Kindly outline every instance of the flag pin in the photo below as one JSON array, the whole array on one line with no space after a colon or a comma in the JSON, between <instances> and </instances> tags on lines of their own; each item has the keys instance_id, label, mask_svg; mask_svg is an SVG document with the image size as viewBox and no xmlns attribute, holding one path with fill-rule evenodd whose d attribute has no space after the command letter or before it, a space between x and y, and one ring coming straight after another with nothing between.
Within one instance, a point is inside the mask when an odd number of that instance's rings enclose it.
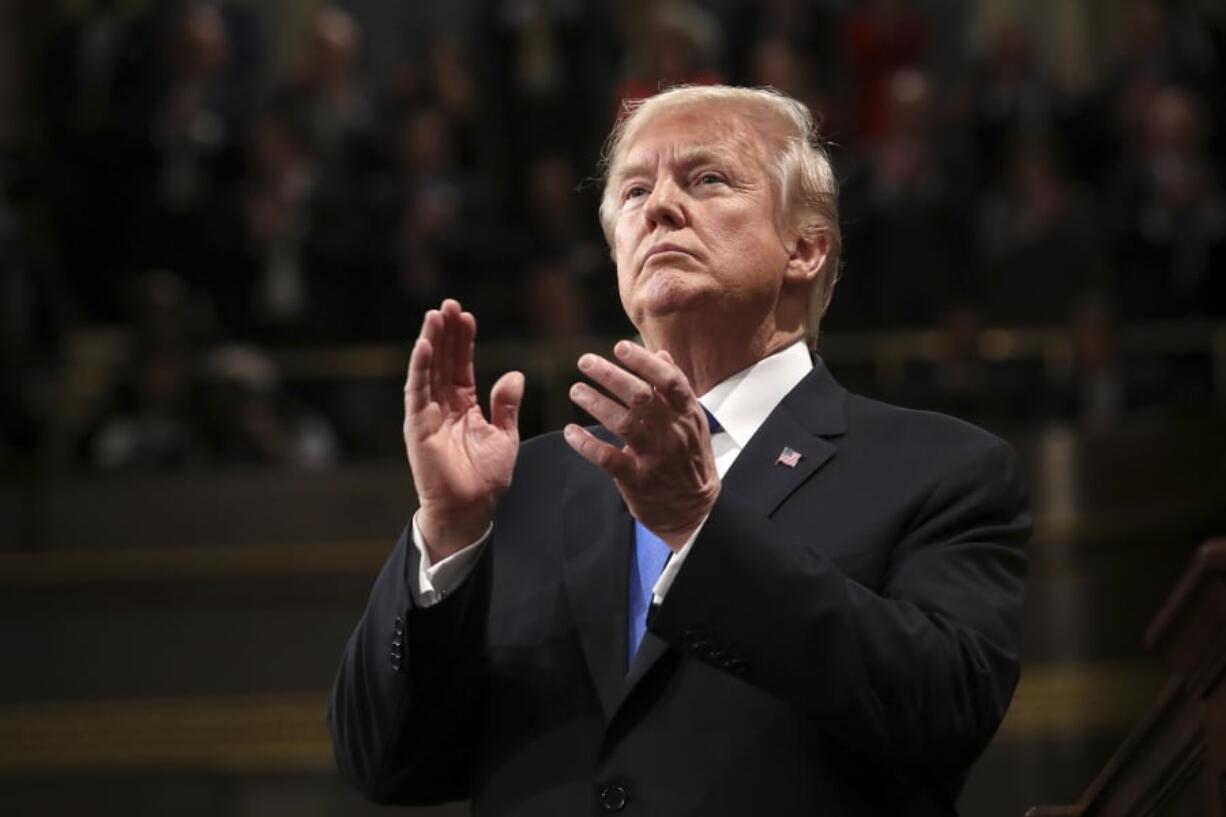
<instances>
[{"instance_id":1,"label":"flag pin","mask_svg":"<svg viewBox=\"0 0 1226 817\"><path fill-rule=\"evenodd\" d=\"M801 460L802 456L800 452L794 450L789 447L784 447L777 458L776 463L784 465L790 468L795 468Z\"/></svg>"}]
</instances>

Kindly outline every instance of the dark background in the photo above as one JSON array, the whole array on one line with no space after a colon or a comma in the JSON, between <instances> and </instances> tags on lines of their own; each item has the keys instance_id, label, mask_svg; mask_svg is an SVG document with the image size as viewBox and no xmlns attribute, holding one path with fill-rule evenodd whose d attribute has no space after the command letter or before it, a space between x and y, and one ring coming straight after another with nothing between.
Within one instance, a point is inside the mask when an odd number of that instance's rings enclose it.
<instances>
[{"instance_id":1,"label":"dark background","mask_svg":"<svg viewBox=\"0 0 1226 817\"><path fill-rule=\"evenodd\" d=\"M0 812L6 814L243 815L372 813L335 778L322 713L335 662L373 575L415 504L399 438L403 369L424 310L453 295L478 315L481 383L514 366L528 373L525 437L573 418L565 395L577 355L629 334L596 215L601 144L622 102L677 82L775 85L818 112L842 188L843 270L819 349L844 385L896 403L957 413L1009 438L1027 462L1037 511L1023 681L1007 722L966 786L965 816L1020 814L1027 805L1073 801L1152 700L1166 669L1143 649L1142 633L1197 545L1226 527L1226 11L1210 0L709 0L705 2L554 0L203 2L0 0L0 645Z\"/></svg>"}]
</instances>

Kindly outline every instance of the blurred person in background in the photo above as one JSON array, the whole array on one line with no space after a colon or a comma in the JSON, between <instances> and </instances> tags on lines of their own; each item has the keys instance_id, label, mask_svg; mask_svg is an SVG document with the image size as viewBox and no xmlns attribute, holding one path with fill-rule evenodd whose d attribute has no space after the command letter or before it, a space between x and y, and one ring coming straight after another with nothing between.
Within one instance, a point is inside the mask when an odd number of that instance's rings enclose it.
<instances>
[{"instance_id":1,"label":"blurred person in background","mask_svg":"<svg viewBox=\"0 0 1226 817\"><path fill-rule=\"evenodd\" d=\"M127 363L118 388L110 397L107 412L96 429L89 436L87 456L92 467L104 470L129 469L180 469L205 464L209 459L208 447L202 437L196 383L196 360L181 349L155 349L138 349Z\"/></svg>"},{"instance_id":2,"label":"blurred person in background","mask_svg":"<svg viewBox=\"0 0 1226 817\"><path fill-rule=\"evenodd\" d=\"M303 470L320 470L335 465L339 454L338 441L330 423L285 392L281 386L272 360L252 347L230 344L215 349L201 360L199 399L201 406L199 433L207 443L211 458L222 464L268 465Z\"/></svg>"},{"instance_id":3,"label":"blurred person in background","mask_svg":"<svg viewBox=\"0 0 1226 817\"><path fill-rule=\"evenodd\" d=\"M529 327L533 336L544 340L580 337L592 334L588 294L572 269L564 263L550 263L542 258L528 268L521 294L523 325Z\"/></svg>"},{"instance_id":4,"label":"blurred person in background","mask_svg":"<svg viewBox=\"0 0 1226 817\"><path fill-rule=\"evenodd\" d=\"M938 321L948 303L967 299L970 282L967 273L968 229L967 186L952 157L959 155L958 138L944 129L934 90L926 74L908 68L893 75L888 83L889 105L880 136L861 166L852 171L847 184L847 223L849 251L857 262L840 289L840 310L836 310L834 326L914 327Z\"/></svg>"},{"instance_id":5,"label":"blurred person in background","mask_svg":"<svg viewBox=\"0 0 1226 817\"><path fill-rule=\"evenodd\" d=\"M1086 291L1102 289L1108 282L1104 228L1092 193L1067 175L1053 143L1041 136L1027 137L1021 132L1006 158L1006 170L999 184L988 190L980 200L976 223L975 291L980 293L986 319L996 325L1061 325L1077 301Z\"/></svg>"},{"instance_id":6,"label":"blurred person in background","mask_svg":"<svg viewBox=\"0 0 1226 817\"><path fill-rule=\"evenodd\" d=\"M288 82L274 92L274 107L285 114L308 147L329 172L348 174L369 166L376 149L375 107L360 79L358 70L362 57L362 33L357 22L350 13L337 6L326 5L316 10L310 30L310 41L304 58Z\"/></svg>"},{"instance_id":7,"label":"blurred person in background","mask_svg":"<svg viewBox=\"0 0 1226 817\"><path fill-rule=\"evenodd\" d=\"M1063 104L1055 85L1047 76L1036 55L1036 46L1029 31L1016 20L1006 20L995 31L980 65L975 73L972 88L972 122L978 181L983 186L1001 185L1010 169L1010 153L1018 143L1054 138L1060 129Z\"/></svg>"},{"instance_id":8,"label":"blurred person in background","mask_svg":"<svg viewBox=\"0 0 1226 817\"><path fill-rule=\"evenodd\" d=\"M718 65L723 43L723 35L717 18L700 5L684 0L669 0L661 3L635 2L626 4L622 18L627 49L623 57L623 76L615 92L615 112L624 104L648 98L665 88L681 84L708 85L723 81Z\"/></svg>"},{"instance_id":9,"label":"blurred person in background","mask_svg":"<svg viewBox=\"0 0 1226 817\"><path fill-rule=\"evenodd\" d=\"M134 326L126 362L121 367L113 391L106 397L96 420L87 428L83 454L91 465L104 470L182 468L206 464L211 456L202 434L198 382L200 362L210 340L206 314L178 275L164 271L147 274L134 284L129 294Z\"/></svg>"},{"instance_id":10,"label":"blurred person in background","mask_svg":"<svg viewBox=\"0 0 1226 817\"><path fill-rule=\"evenodd\" d=\"M46 142L46 196L52 211L53 244L73 308L85 318L114 320L123 313L123 279L131 270L131 250L136 228L131 180L142 175L139 146L146 137L147 109L158 74L148 53L152 49L142 20L113 0L87 2L78 15L64 14L39 53L36 100Z\"/></svg>"},{"instance_id":11,"label":"blurred person in background","mask_svg":"<svg viewBox=\"0 0 1226 817\"><path fill-rule=\"evenodd\" d=\"M931 22L912 0L865 0L844 17L840 42L842 46L843 74L852 80L851 94L853 134L856 141L870 147L886 136L891 127L892 109L896 107L896 79L904 71L926 71L931 39Z\"/></svg>"},{"instance_id":12,"label":"blurred person in background","mask_svg":"<svg viewBox=\"0 0 1226 817\"><path fill-rule=\"evenodd\" d=\"M750 85L775 88L805 103L820 119L824 133L829 133L834 143L847 126L840 120L840 110L825 75L816 69L814 56L801 50L790 37L774 36L757 41L753 47L750 68Z\"/></svg>"},{"instance_id":13,"label":"blurred person in background","mask_svg":"<svg viewBox=\"0 0 1226 817\"><path fill-rule=\"evenodd\" d=\"M229 237L223 233L234 188L241 171L241 142L251 117L249 91L254 78L249 75L232 80L231 46L226 19L216 4L187 4L180 14L170 18L158 44L164 74L149 119L147 170L142 182L149 187L141 197L138 262L142 266L176 270L193 288L207 284L216 262L216 248Z\"/></svg>"},{"instance_id":14,"label":"blurred person in background","mask_svg":"<svg viewBox=\"0 0 1226 817\"><path fill-rule=\"evenodd\" d=\"M538 156L527 169L526 222L529 278L524 303L529 306L525 315L534 317L521 323L535 332L553 325L552 334L564 324L572 324L576 334L590 334L594 331L618 331L624 328L624 315L616 308L608 251L597 226L586 214L595 205L589 196L579 189L579 179L570 161L563 155L556 153ZM533 321L547 311L533 304L533 296L526 294L542 288L551 293L564 288L570 291L553 299L572 302L577 312L571 316L555 316L540 327Z\"/></svg>"},{"instance_id":15,"label":"blurred person in background","mask_svg":"<svg viewBox=\"0 0 1226 817\"><path fill-rule=\"evenodd\" d=\"M1041 374L1023 361L990 361L984 354L984 318L979 305L967 302L949 306L939 327L931 357L910 360L905 367L899 394L892 396L904 405L948 413L992 428L1007 420L1024 419L1036 412L1030 396L1041 381Z\"/></svg>"},{"instance_id":16,"label":"blurred person in background","mask_svg":"<svg viewBox=\"0 0 1226 817\"><path fill-rule=\"evenodd\" d=\"M218 342L208 307L175 274L157 271L142 278L132 292L135 326L128 357L113 391L86 436L83 452L92 466L102 469L184 469L223 465L256 464L313 469L333 465L339 454L337 438L328 422L282 390L272 360L252 347Z\"/></svg>"},{"instance_id":17,"label":"blurred person in background","mask_svg":"<svg viewBox=\"0 0 1226 817\"><path fill-rule=\"evenodd\" d=\"M459 241L458 228L462 220L462 202L455 187L427 184L412 190L413 195L401 208L386 250L386 277L380 276L385 299L377 310L380 319L377 326L379 337L393 337L401 330L405 321L423 313L441 292L473 292L464 250Z\"/></svg>"},{"instance_id":18,"label":"blurred person in background","mask_svg":"<svg viewBox=\"0 0 1226 817\"><path fill-rule=\"evenodd\" d=\"M23 185L16 164L0 152L0 471L13 464L28 464L35 461L53 414L57 370L61 359L64 333L68 325L67 307L63 300L63 285L44 248L37 246L28 230L21 210L23 197L14 192Z\"/></svg>"},{"instance_id":19,"label":"blurred person in background","mask_svg":"<svg viewBox=\"0 0 1226 817\"><path fill-rule=\"evenodd\" d=\"M731 78L740 83L768 85L784 90L784 86L752 80L754 76L763 70L763 46L772 44L767 50L772 53L788 52L788 61L799 61L804 65L802 76L793 78L789 82L820 84L825 92L835 95L842 93L843 87L835 87L831 83L842 83L846 78L836 70L840 50L837 44L840 31L840 17L847 3L842 0L764 0L760 2L734 2L727 5L723 18L722 27L726 43L725 52Z\"/></svg>"},{"instance_id":20,"label":"blurred person in background","mask_svg":"<svg viewBox=\"0 0 1226 817\"><path fill-rule=\"evenodd\" d=\"M220 265L211 282L212 293L220 313L229 330L241 336L261 338L295 334L295 328L307 324L311 317L310 283L306 267L308 259L308 235L314 216L314 205L319 179L318 162L286 118L270 113L261 117L249 134L247 150L248 173L238 196L238 211L241 217L231 262Z\"/></svg>"},{"instance_id":21,"label":"blurred person in background","mask_svg":"<svg viewBox=\"0 0 1226 817\"><path fill-rule=\"evenodd\" d=\"M1222 186L1221 171L1206 148L1208 128L1201 99L1191 89L1164 85L1149 97L1117 178L1113 201L1117 218L1113 257L1124 314L1131 318L1226 317L1226 198Z\"/></svg>"},{"instance_id":22,"label":"blurred person in background","mask_svg":"<svg viewBox=\"0 0 1226 817\"><path fill-rule=\"evenodd\" d=\"M364 305L375 314L374 327L368 325L363 332L375 331L381 337L400 337L405 321L414 320L432 301L426 300L441 291L462 293L471 299L491 298L491 331L505 324L506 318L499 319L497 308L507 300L499 289L514 285L513 271L506 269L513 254L508 248L508 228L499 221L495 190L460 153L465 141L457 136L454 122L444 107L425 100L406 109L394 132L392 169L369 182L367 201L385 239L369 292L375 296Z\"/></svg>"},{"instance_id":23,"label":"blurred person in background","mask_svg":"<svg viewBox=\"0 0 1226 817\"><path fill-rule=\"evenodd\" d=\"M1102 72L1096 87L1082 103L1082 110L1066 134L1071 144L1070 159L1082 177L1109 193L1120 166L1135 160L1135 134L1142 130L1152 96L1162 86L1175 86L1197 89L1200 94L1212 100L1219 119L1224 108L1218 92L1226 62L1220 45L1215 45L1213 30L1209 27L1207 13L1198 11L1196 2L1167 3L1162 0L1129 0L1119 5L1122 24L1118 45ZM1225 143L1219 138L1219 158Z\"/></svg>"},{"instance_id":24,"label":"blurred person in background","mask_svg":"<svg viewBox=\"0 0 1226 817\"><path fill-rule=\"evenodd\" d=\"M216 263L210 280L230 328L244 337L290 341L324 338L347 338L362 334L368 321L364 312L373 305L360 297L366 293L360 276L370 274L374 251L371 246L374 231L359 176L339 166L328 167L311 149L306 137L294 127L292 117L274 106L262 116L249 134L246 179L238 191L236 235L227 243L232 255Z\"/></svg>"},{"instance_id":25,"label":"blurred person in background","mask_svg":"<svg viewBox=\"0 0 1226 817\"><path fill-rule=\"evenodd\" d=\"M499 119L499 113L477 64L471 54L471 48L452 38L443 38L432 44L422 60L422 85L417 96L409 100L406 109L419 106L435 108L445 116L449 124L451 147L457 165L482 180L482 185L500 192L507 182L507 124ZM567 88L572 83L579 85L579 77L568 76ZM529 127L532 123L519 121L518 126ZM574 122L566 130L578 130ZM574 117L575 109L570 108L570 115Z\"/></svg>"},{"instance_id":26,"label":"blurred person in background","mask_svg":"<svg viewBox=\"0 0 1226 817\"><path fill-rule=\"evenodd\" d=\"M1123 422L1177 403L1177 394L1170 367L1155 358L1126 355L1122 349L1117 309L1110 298L1099 293L1086 296L1073 309L1069 323L1072 351L1072 366L1070 371L1050 384L1047 402L1050 416L1074 423L1081 430L1091 433L1109 432Z\"/></svg>"},{"instance_id":27,"label":"blurred person in background","mask_svg":"<svg viewBox=\"0 0 1226 817\"><path fill-rule=\"evenodd\" d=\"M484 80L492 90L486 103L496 124L491 130L502 143L498 158L505 162L504 177L513 208L522 199L525 181L521 174L533 157L543 152L561 152L573 161L588 157L601 138L612 111L608 104L619 45L613 16L627 4L611 4L595 0L571 0L562 3L545 0L496 0L478 33L489 44Z\"/></svg>"}]
</instances>

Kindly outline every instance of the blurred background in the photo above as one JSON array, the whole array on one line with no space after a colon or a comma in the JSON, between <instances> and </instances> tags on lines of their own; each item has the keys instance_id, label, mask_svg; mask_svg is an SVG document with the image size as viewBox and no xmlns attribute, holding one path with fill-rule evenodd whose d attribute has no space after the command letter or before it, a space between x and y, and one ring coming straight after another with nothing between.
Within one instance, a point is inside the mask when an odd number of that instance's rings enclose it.
<instances>
[{"instance_id":1,"label":"blurred background","mask_svg":"<svg viewBox=\"0 0 1226 817\"><path fill-rule=\"evenodd\" d=\"M1009 438L1027 463L1037 512L1021 685L1007 721L966 785L964 816L1019 815L1030 805L1074 801L1154 699L1167 668L1143 647L1143 632L1198 545L1226 528L1226 9L1212 0L456 0L446 2L0 0L0 716L0 813L7 815L351 815L383 813L348 792L335 774L323 716L331 674L375 572L415 504L400 441L402 371L424 310L450 294L478 315L481 391L511 366L528 373L525 436L573 419L566 393L576 356L629 335L596 216L600 148L621 103L679 82L772 85L806 102L819 114L843 190L844 268L819 348L838 379L854 390L905 405L954 412Z\"/></svg>"}]
</instances>

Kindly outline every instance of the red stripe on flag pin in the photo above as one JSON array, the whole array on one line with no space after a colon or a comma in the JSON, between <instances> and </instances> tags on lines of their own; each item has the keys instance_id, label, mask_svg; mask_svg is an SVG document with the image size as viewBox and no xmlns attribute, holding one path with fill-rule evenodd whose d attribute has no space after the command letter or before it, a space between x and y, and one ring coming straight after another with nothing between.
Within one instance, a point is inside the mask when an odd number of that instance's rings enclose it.
<instances>
[{"instance_id":1,"label":"red stripe on flag pin","mask_svg":"<svg viewBox=\"0 0 1226 817\"><path fill-rule=\"evenodd\" d=\"M790 468L795 468L801 460L802 456L800 452L794 450L789 447L784 447L777 458L776 463L784 465Z\"/></svg>"}]
</instances>

